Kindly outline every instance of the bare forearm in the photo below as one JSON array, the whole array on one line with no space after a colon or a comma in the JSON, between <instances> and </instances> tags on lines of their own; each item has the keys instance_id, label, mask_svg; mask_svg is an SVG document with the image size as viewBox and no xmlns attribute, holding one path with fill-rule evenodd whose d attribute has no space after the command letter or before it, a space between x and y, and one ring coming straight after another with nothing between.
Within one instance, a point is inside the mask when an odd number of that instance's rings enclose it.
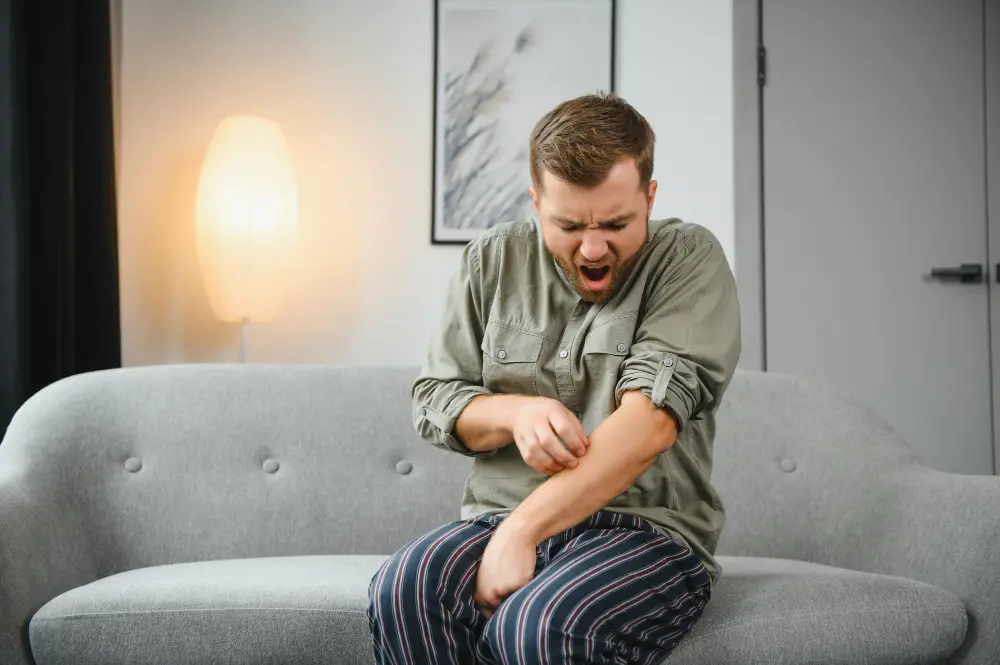
<instances>
[{"instance_id":1,"label":"bare forearm","mask_svg":"<svg viewBox=\"0 0 1000 665\"><path fill-rule=\"evenodd\" d=\"M463 410L456 422L455 433L458 439L470 450L481 452L500 448L513 442L512 423L515 410L529 397L518 395L495 394L479 396L471 400Z\"/></svg>"},{"instance_id":2,"label":"bare forearm","mask_svg":"<svg viewBox=\"0 0 1000 665\"><path fill-rule=\"evenodd\" d=\"M674 420L665 412L658 409L641 393L627 393L621 407L591 433L589 450L579 461L578 467L564 470L552 476L521 503L504 523L506 528L519 530L536 544L573 526L602 508L632 484L652 463L659 453L673 445L676 435Z\"/></svg>"}]
</instances>

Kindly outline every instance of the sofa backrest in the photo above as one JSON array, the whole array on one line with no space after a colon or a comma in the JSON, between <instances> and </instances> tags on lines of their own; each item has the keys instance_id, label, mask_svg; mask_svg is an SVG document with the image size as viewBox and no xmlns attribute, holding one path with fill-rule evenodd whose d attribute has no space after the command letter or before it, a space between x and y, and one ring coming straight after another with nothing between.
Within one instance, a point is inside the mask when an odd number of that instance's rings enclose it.
<instances>
[{"instance_id":1,"label":"sofa backrest","mask_svg":"<svg viewBox=\"0 0 1000 665\"><path fill-rule=\"evenodd\" d=\"M0 448L0 469L16 468L27 486L57 493L60 508L80 520L102 575L142 566L205 559L299 554L390 553L410 539L458 517L468 458L434 448L417 437L412 423L410 389L417 368L239 365L210 364L128 368L73 376L41 390L17 413ZM729 515L719 551L801 553L809 541L795 530L800 523L826 513L835 489L815 485L818 477L834 485L857 475L875 478L879 469L908 460L909 452L876 416L797 379L739 371L720 412L714 479ZM821 465L828 468L806 482L797 470ZM888 443L875 452L872 442Z\"/></svg>"},{"instance_id":2,"label":"sofa backrest","mask_svg":"<svg viewBox=\"0 0 1000 665\"><path fill-rule=\"evenodd\" d=\"M884 515L893 511L882 503L905 468L919 464L913 452L884 418L868 406L830 387L802 377L743 371L734 376L719 413L712 478L726 508L726 523L717 551L721 554L790 558L862 568L858 550L873 551L873 547L861 548L844 534L870 534L868 545L886 531Z\"/></svg>"},{"instance_id":3,"label":"sofa backrest","mask_svg":"<svg viewBox=\"0 0 1000 665\"><path fill-rule=\"evenodd\" d=\"M59 492L62 511L75 512L83 522L102 575L142 566L206 559L297 554L390 553L407 540L447 520L458 519L462 485L470 460L435 449L418 438L411 421L410 386L417 373L414 368L358 368L213 364L129 368L78 375L50 385L31 398L14 417L0 450L0 468L17 465L27 486Z\"/></svg>"}]
</instances>

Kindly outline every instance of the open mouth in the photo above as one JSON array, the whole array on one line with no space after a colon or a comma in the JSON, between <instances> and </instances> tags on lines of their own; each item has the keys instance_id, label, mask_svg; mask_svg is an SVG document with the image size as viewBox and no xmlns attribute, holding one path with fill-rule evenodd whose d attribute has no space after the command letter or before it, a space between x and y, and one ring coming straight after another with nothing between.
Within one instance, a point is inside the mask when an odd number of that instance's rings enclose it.
<instances>
[{"instance_id":1,"label":"open mouth","mask_svg":"<svg viewBox=\"0 0 1000 665\"><path fill-rule=\"evenodd\" d=\"M580 266L581 275L589 282L598 283L603 281L610 271L610 267L606 266L596 267Z\"/></svg>"}]
</instances>

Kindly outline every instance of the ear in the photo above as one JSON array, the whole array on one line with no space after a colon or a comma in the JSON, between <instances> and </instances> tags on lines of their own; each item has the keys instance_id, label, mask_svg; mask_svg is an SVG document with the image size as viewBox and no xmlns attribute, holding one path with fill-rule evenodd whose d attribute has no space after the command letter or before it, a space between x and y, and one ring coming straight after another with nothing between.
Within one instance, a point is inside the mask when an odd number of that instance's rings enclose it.
<instances>
[{"instance_id":1,"label":"ear","mask_svg":"<svg viewBox=\"0 0 1000 665\"><path fill-rule=\"evenodd\" d=\"M654 205L657 188L657 180L651 180L649 187L647 199L648 200L647 209L647 219L652 218L652 210Z\"/></svg>"},{"instance_id":2,"label":"ear","mask_svg":"<svg viewBox=\"0 0 1000 665\"><path fill-rule=\"evenodd\" d=\"M539 195L537 191L534 186L530 186L529 190L533 203L536 213L540 213Z\"/></svg>"}]
</instances>

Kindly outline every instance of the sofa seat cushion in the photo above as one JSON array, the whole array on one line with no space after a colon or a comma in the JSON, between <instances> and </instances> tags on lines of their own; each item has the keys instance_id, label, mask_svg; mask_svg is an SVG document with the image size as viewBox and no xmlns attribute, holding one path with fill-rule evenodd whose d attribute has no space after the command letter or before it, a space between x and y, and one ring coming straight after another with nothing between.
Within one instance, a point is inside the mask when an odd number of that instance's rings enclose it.
<instances>
[{"instance_id":1,"label":"sofa seat cushion","mask_svg":"<svg viewBox=\"0 0 1000 665\"><path fill-rule=\"evenodd\" d=\"M303 556L196 562L142 568L110 576L62 594L38 610L30 624L30 642L36 665L238 663L248 665L284 663L365 663L373 662L366 612L369 581L387 556Z\"/></svg>"},{"instance_id":2,"label":"sofa seat cushion","mask_svg":"<svg viewBox=\"0 0 1000 665\"><path fill-rule=\"evenodd\" d=\"M940 662L958 649L966 638L967 612L961 600L950 592L913 580L863 573L798 561L719 556L724 572L702 617L665 663L740 663L852 665L867 663L886 665Z\"/></svg>"},{"instance_id":3,"label":"sofa seat cushion","mask_svg":"<svg viewBox=\"0 0 1000 665\"><path fill-rule=\"evenodd\" d=\"M366 614L368 583L385 556L312 556L200 562L144 568L112 576L64 593L41 608L30 623L30 638L37 665L146 663L337 663L341 665L373 664ZM702 618L666 662L693 665L757 663L782 664L929 663L944 659L964 641L967 617L961 602L951 594L919 582L785 560L720 557L725 571Z\"/></svg>"}]
</instances>

